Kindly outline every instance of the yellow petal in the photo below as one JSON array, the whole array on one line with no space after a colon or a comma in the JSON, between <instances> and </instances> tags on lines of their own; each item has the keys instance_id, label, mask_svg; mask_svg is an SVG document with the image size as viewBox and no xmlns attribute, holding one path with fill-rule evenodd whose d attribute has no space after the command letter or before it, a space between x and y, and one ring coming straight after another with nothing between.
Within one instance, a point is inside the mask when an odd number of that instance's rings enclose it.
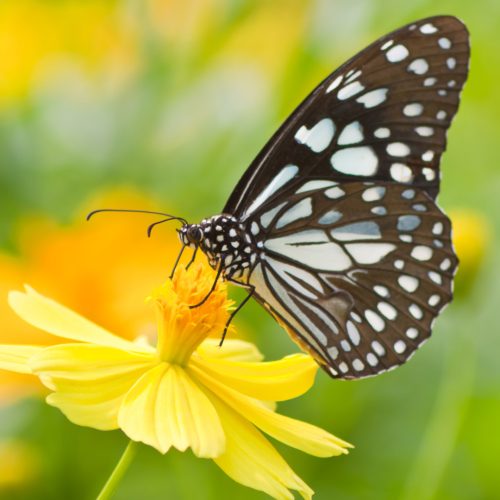
<instances>
[{"instance_id":1,"label":"yellow petal","mask_svg":"<svg viewBox=\"0 0 500 500\"><path fill-rule=\"evenodd\" d=\"M226 452L213 460L229 477L244 485L264 492L276 499L293 499L294 497L290 490L297 490L303 498L308 499L312 498L313 492L294 472L275 449L262 435L255 427L218 399L212 396L211 398L221 418L226 435Z\"/></svg>"},{"instance_id":2,"label":"yellow petal","mask_svg":"<svg viewBox=\"0 0 500 500\"><path fill-rule=\"evenodd\" d=\"M43 348L34 346L22 345L12 345L4 344L0 346L0 369L27 374L32 374L32 371L28 363L29 359Z\"/></svg>"},{"instance_id":3,"label":"yellow petal","mask_svg":"<svg viewBox=\"0 0 500 500\"><path fill-rule=\"evenodd\" d=\"M63 344L42 349L30 359L30 364L34 372L47 387L55 392L47 397L47 403L60 409L72 423L102 430L116 429L118 425L117 420L118 411L125 395L141 375L157 362L152 355L126 352L119 349L85 344Z\"/></svg>"},{"instance_id":4,"label":"yellow petal","mask_svg":"<svg viewBox=\"0 0 500 500\"><path fill-rule=\"evenodd\" d=\"M254 344L242 340L234 339L226 339L221 347L220 344L220 339L208 338L198 347L196 352L202 356L212 359L226 359L234 361L249 362L257 362L262 360L263 356Z\"/></svg>"},{"instance_id":5,"label":"yellow petal","mask_svg":"<svg viewBox=\"0 0 500 500\"><path fill-rule=\"evenodd\" d=\"M227 404L265 432L281 442L310 454L323 457L333 456L347 453L347 448L351 445L318 427L275 413L260 402L238 392L223 384L213 377L194 366L191 369L196 377Z\"/></svg>"},{"instance_id":6,"label":"yellow petal","mask_svg":"<svg viewBox=\"0 0 500 500\"><path fill-rule=\"evenodd\" d=\"M313 384L318 366L310 356L303 354L296 354L277 361L267 362L236 362L225 359L219 359L206 356L193 356L191 364L199 366L201 370L211 375L216 379L231 387L237 391L257 399L272 401L282 401L297 397L305 393Z\"/></svg>"},{"instance_id":7,"label":"yellow petal","mask_svg":"<svg viewBox=\"0 0 500 500\"><path fill-rule=\"evenodd\" d=\"M143 442L154 447L165 454L171 446L183 451L191 447L194 454L200 457L212 458L221 454L225 447L225 438L219 418L211 402L203 392L190 378L182 367L166 363L162 363L143 375L125 397L119 413L119 424L123 431L133 440Z\"/></svg>"},{"instance_id":8,"label":"yellow petal","mask_svg":"<svg viewBox=\"0 0 500 500\"><path fill-rule=\"evenodd\" d=\"M106 346L138 351L146 351L147 349L132 343L114 335L67 308L50 299L45 297L28 286L25 292L14 291L9 293L8 299L11 307L21 318L33 326L59 337Z\"/></svg>"}]
</instances>

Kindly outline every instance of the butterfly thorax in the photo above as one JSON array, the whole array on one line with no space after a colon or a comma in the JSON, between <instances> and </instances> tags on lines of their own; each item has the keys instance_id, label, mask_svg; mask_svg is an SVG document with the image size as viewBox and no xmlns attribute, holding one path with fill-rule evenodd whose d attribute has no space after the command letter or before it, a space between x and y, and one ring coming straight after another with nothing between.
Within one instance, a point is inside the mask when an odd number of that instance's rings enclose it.
<instances>
[{"instance_id":1,"label":"butterfly thorax","mask_svg":"<svg viewBox=\"0 0 500 500\"><path fill-rule=\"evenodd\" d=\"M235 217L227 215L217 215L208 219L204 219L198 224L192 224L184 225L180 230L179 234L182 243L192 248L199 248L206 254L209 264L216 270L222 264L222 274L227 279L246 284L249 272L257 260L257 247L250 234L245 228Z\"/></svg>"}]
</instances>

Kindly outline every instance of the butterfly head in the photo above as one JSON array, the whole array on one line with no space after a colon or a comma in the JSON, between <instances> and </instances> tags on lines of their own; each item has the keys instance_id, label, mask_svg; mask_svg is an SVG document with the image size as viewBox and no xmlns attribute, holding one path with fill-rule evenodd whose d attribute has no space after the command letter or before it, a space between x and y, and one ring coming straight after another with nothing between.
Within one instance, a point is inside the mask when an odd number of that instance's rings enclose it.
<instances>
[{"instance_id":1,"label":"butterfly head","mask_svg":"<svg viewBox=\"0 0 500 500\"><path fill-rule=\"evenodd\" d=\"M188 246L192 248L197 248L201 243L203 239L203 230L199 224L184 224L179 231L179 237L183 245Z\"/></svg>"}]
</instances>

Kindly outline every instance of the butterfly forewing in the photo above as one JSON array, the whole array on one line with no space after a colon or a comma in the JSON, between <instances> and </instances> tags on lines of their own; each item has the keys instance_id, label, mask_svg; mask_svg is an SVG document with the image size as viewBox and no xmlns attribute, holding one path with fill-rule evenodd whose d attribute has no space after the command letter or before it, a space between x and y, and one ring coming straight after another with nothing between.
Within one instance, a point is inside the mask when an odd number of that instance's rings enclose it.
<instances>
[{"instance_id":1,"label":"butterfly forewing","mask_svg":"<svg viewBox=\"0 0 500 500\"><path fill-rule=\"evenodd\" d=\"M386 183L353 183L339 184L326 180L316 180L287 191L287 201L251 217L251 224L258 225L263 244L263 255L250 280L260 300L288 329L301 346L307 349L334 377L357 378L376 374L402 364L429 337L433 320L452 297L452 280L457 262L451 245L449 221L426 192L411 187Z\"/></svg>"},{"instance_id":2,"label":"butterfly forewing","mask_svg":"<svg viewBox=\"0 0 500 500\"><path fill-rule=\"evenodd\" d=\"M350 60L331 75L312 92L276 133L250 166L236 187L223 211L244 218L250 215L249 207L256 208L252 202L263 193L278 173L289 164L295 167L297 182L310 178L329 178L344 182L372 180L402 183L422 188L435 199L439 189L439 162L446 145L446 132L457 110L460 92L467 76L469 56L468 34L464 25L454 17L438 16L413 23L379 39ZM281 188L272 192L268 201L280 196Z\"/></svg>"}]
</instances>

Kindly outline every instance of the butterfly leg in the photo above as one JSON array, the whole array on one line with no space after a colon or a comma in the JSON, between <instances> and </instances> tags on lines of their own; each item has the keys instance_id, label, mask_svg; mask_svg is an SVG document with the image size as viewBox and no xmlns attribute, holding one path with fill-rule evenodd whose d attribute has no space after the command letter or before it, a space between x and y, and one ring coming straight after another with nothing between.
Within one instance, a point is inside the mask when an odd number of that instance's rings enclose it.
<instances>
[{"instance_id":1,"label":"butterfly leg","mask_svg":"<svg viewBox=\"0 0 500 500\"><path fill-rule=\"evenodd\" d=\"M186 266L186 269L189 269L190 265L191 266L195 259L199 248L197 245L195 249L193 252L192 256L190 260Z\"/></svg>"},{"instance_id":2,"label":"butterfly leg","mask_svg":"<svg viewBox=\"0 0 500 500\"><path fill-rule=\"evenodd\" d=\"M220 341L219 346L220 347L222 347L224 341L229 327L232 321L235 316L252 296L255 290L256 289L252 286L250 287L250 291L248 294L231 314L227 321Z\"/></svg>"},{"instance_id":3,"label":"butterfly leg","mask_svg":"<svg viewBox=\"0 0 500 500\"><path fill-rule=\"evenodd\" d=\"M176 259L172 270L169 276L169 279L172 279L173 276L178 264L183 253L186 247L186 245L183 245Z\"/></svg>"},{"instance_id":4,"label":"butterfly leg","mask_svg":"<svg viewBox=\"0 0 500 500\"><path fill-rule=\"evenodd\" d=\"M210 296L215 289L218 281L221 275L223 269L223 265L219 265L216 276L212 285L209 291L206 295L199 303L192 305L189 306L191 309L196 308L204 304L206 301Z\"/></svg>"}]
</instances>

